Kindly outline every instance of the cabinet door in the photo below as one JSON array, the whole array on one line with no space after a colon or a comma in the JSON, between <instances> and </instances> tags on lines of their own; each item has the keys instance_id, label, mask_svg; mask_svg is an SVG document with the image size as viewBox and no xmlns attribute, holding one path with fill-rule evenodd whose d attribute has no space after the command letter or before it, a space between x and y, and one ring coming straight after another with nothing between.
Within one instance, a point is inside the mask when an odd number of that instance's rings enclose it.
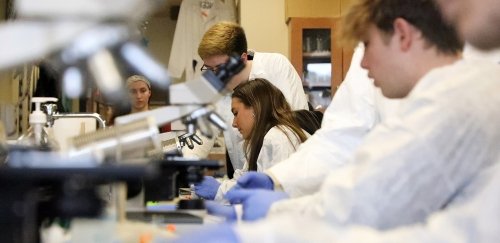
<instances>
[{"instance_id":1,"label":"cabinet door","mask_svg":"<svg viewBox=\"0 0 500 243\"><path fill-rule=\"evenodd\" d=\"M321 105L324 107L328 105L331 98L340 84L344 75L343 54L343 50L336 44L335 33L338 27L338 18L291 18L289 23L290 37L291 42L290 45L291 50L290 55L292 63L302 78L304 88L310 97L310 101L313 105ZM314 104L318 102L322 104Z\"/></svg>"}]
</instances>

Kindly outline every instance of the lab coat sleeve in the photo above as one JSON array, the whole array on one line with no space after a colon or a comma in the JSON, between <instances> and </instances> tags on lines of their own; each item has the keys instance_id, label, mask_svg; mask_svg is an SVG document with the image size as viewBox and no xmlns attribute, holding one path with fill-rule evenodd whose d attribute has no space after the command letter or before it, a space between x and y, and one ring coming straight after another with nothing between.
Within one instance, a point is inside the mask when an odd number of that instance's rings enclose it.
<instances>
[{"instance_id":1,"label":"lab coat sleeve","mask_svg":"<svg viewBox=\"0 0 500 243\"><path fill-rule=\"evenodd\" d=\"M304 91L301 79L299 75L291 63L284 55L277 53L267 53L255 52L251 72L249 78L251 79L260 78L264 78L270 81L275 86L280 89L293 110L308 109L307 97Z\"/></svg>"},{"instance_id":2,"label":"lab coat sleeve","mask_svg":"<svg viewBox=\"0 0 500 243\"><path fill-rule=\"evenodd\" d=\"M411 96L397 117L393 117L376 127L367 137L356 153L354 162L331 172L319 192L312 196L313 203L296 205L293 200L283 200L274 204L269 213L273 215L294 211L300 214L319 218L336 225L361 224L383 229L422 221L429 215L447 204L464 184L468 182L486 167L491 165L499 155L500 139L500 132L496 126L500 120L500 114L496 105L500 103L500 99L494 90L500 85L494 77L499 77L498 65L482 63L477 65L458 64L443 68L430 74L419 83L417 94ZM475 80L474 86L470 88L470 80Z\"/></svg>"},{"instance_id":3,"label":"lab coat sleeve","mask_svg":"<svg viewBox=\"0 0 500 243\"><path fill-rule=\"evenodd\" d=\"M277 127L273 127L268 131L263 140L263 144L257 159L257 171L261 172L266 169L280 162L294 152L296 148L300 145L300 139L289 129L282 126L283 130ZM248 163L245 163L242 170L237 169L233 175L233 179L223 181L218 190L215 200L222 200L227 192L235 185L238 178L248 171Z\"/></svg>"},{"instance_id":4,"label":"lab coat sleeve","mask_svg":"<svg viewBox=\"0 0 500 243\"><path fill-rule=\"evenodd\" d=\"M246 162L243 167L243 169L236 169L233 174L233 178L231 179L222 180L220 186L214 199L214 200L219 201L225 200L224 199L224 197L228 191L232 189L237 183L237 180L244 174L248 171L248 165Z\"/></svg>"},{"instance_id":5,"label":"lab coat sleeve","mask_svg":"<svg viewBox=\"0 0 500 243\"><path fill-rule=\"evenodd\" d=\"M268 131L264 138L263 143L257 161L257 170L261 172L277 164L290 156L299 147L300 143L300 139L289 129L281 126L282 130L278 127L274 127Z\"/></svg>"},{"instance_id":6,"label":"lab coat sleeve","mask_svg":"<svg viewBox=\"0 0 500 243\"><path fill-rule=\"evenodd\" d=\"M339 242L362 243L366 242L377 243L429 243L433 242L448 243L463 243L470 242L471 238L474 242L497 242L500 237L500 217L500 196L500 166L496 165L481 176L487 181L483 187L476 188L475 194L463 203L435 213L427 220L426 224L415 224L386 231L379 231L373 228L364 226L336 227L323 221L304 217L299 220L297 215L285 215L254 223L239 224L235 230L242 243L257 241L261 243L274 242L327 242L332 243Z\"/></svg>"},{"instance_id":7,"label":"lab coat sleeve","mask_svg":"<svg viewBox=\"0 0 500 243\"><path fill-rule=\"evenodd\" d=\"M230 179L226 179L221 181L221 185L219 187L216 195L214 199L216 201L220 201L224 200L224 197L227 192L235 185L236 185L237 182L237 178L234 178Z\"/></svg>"},{"instance_id":8,"label":"lab coat sleeve","mask_svg":"<svg viewBox=\"0 0 500 243\"><path fill-rule=\"evenodd\" d=\"M303 88L302 81L300 77L295 69L288 59L284 56L280 54L281 58L280 65L274 68L280 68L284 75L277 77L283 79L289 83L292 92L286 95L290 96L288 100L290 101L290 105L293 110L308 109L308 100Z\"/></svg>"},{"instance_id":9,"label":"lab coat sleeve","mask_svg":"<svg viewBox=\"0 0 500 243\"><path fill-rule=\"evenodd\" d=\"M372 82L368 77L366 71L361 68L360 64L363 53L363 47L359 46L355 51L348 74L336 93L331 103L325 112L321 128L316 133L300 146L297 151L284 161L266 171L274 177L289 196L296 197L313 193L317 191L329 171L333 170L351 159L354 152L368 132L379 122L378 107L374 100L375 88Z\"/></svg>"}]
</instances>

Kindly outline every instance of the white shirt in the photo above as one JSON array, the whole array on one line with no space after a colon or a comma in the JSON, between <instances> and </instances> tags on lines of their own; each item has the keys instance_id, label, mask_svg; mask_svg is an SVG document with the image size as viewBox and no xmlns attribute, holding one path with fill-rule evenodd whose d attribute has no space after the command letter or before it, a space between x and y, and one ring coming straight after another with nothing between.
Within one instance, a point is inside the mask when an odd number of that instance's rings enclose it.
<instances>
[{"instance_id":1,"label":"white shirt","mask_svg":"<svg viewBox=\"0 0 500 243\"><path fill-rule=\"evenodd\" d=\"M307 98L303 89L301 79L292 65L286 57L281 54L275 53L265 53L255 52L252 64L252 68L250 72L249 79L261 78L265 78L278 88L284 95L292 110L308 109ZM216 103L216 111L226 122L228 128L224 133L224 138L226 147L234 169L242 169L246 161L242 147L243 141L241 135L236 129L232 127L233 115L231 112L231 94L228 94ZM183 147L183 152L184 156L196 157L201 158L205 158L208 154L213 145L214 140L203 137L203 146L197 146L192 150Z\"/></svg>"},{"instance_id":2,"label":"white shirt","mask_svg":"<svg viewBox=\"0 0 500 243\"><path fill-rule=\"evenodd\" d=\"M447 204L479 173L496 162L500 155L500 107L500 78L500 66L488 61L479 61L469 62L464 60L451 65L433 70L422 78L401 106L398 113L376 127L367 137L356 153L353 162L330 173L320 191L313 195L277 202L272 206L268 216L272 218L292 214L301 219L306 217L325 222L336 227L357 224L365 225L380 229L386 229L423 221L427 217ZM261 229L257 235L254 230L250 235L240 230L240 237L248 242L255 241L252 237L263 239L276 239L281 236L288 237L287 230L283 225L273 225L272 221L264 220L252 226Z\"/></svg>"},{"instance_id":3,"label":"white shirt","mask_svg":"<svg viewBox=\"0 0 500 243\"><path fill-rule=\"evenodd\" d=\"M195 0L183 0L181 4L175 31L169 59L168 67L171 77L180 78L185 71L187 80L191 80L200 75L201 73L200 69L203 63L197 52L200 41L206 31L216 23L222 21L236 21L236 9L234 0L209 0L205 1ZM201 2L207 2L206 8L201 8ZM196 61L196 66L193 67L193 61Z\"/></svg>"},{"instance_id":4,"label":"white shirt","mask_svg":"<svg viewBox=\"0 0 500 243\"><path fill-rule=\"evenodd\" d=\"M360 65L364 50L362 43L355 49L350 68L345 79L339 88L324 115L321 127L315 134L300 146L297 152L284 161L266 171L275 180L275 184L280 184L286 193L291 197L296 197L314 193L319 190L320 186L329 172L344 164L352 158L354 151L369 132L379 123L394 113L399 103L397 99L390 100L384 97L379 90L373 85L373 81L368 78L367 71L362 69Z\"/></svg>"},{"instance_id":5,"label":"white shirt","mask_svg":"<svg viewBox=\"0 0 500 243\"><path fill-rule=\"evenodd\" d=\"M264 227L274 226L276 238L271 240L261 237L259 243L276 242L284 242L288 243L299 242L319 242L380 243L394 243L398 242L413 243L461 243L484 242L497 242L500 237L500 204L500 163L479 174L477 180L473 181L470 186L482 185L475 188L474 194L469 197L461 204L453 205L433 214L427 219L425 224L414 224L410 226L400 227L385 231L380 231L370 227L362 226L337 227L326 222L304 217L297 223L296 215L285 215L268 219L266 224L261 223L240 225L238 231L243 235L257 235L261 233ZM246 238L241 242L249 242ZM286 229L285 233L280 229Z\"/></svg>"},{"instance_id":6,"label":"white shirt","mask_svg":"<svg viewBox=\"0 0 500 243\"><path fill-rule=\"evenodd\" d=\"M281 126L277 127L275 126L268 131L264 137L262 146L257 159L257 171L262 172L272 166L273 166L289 157L293 153L294 153L301 143L300 138L291 130L285 126ZM215 200L222 200L224 195L236 184L237 179L247 172L249 166L246 161L242 169L235 170L234 174L232 179L222 181L217 193Z\"/></svg>"}]
</instances>

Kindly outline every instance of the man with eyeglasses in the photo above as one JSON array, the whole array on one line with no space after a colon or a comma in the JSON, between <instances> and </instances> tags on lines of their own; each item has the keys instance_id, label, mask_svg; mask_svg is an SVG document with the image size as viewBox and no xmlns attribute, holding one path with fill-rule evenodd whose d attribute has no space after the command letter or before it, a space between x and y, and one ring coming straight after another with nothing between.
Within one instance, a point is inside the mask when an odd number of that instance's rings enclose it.
<instances>
[{"instance_id":1,"label":"man with eyeglasses","mask_svg":"<svg viewBox=\"0 0 500 243\"><path fill-rule=\"evenodd\" d=\"M300 77L290 62L284 55L277 53L266 53L254 52L253 56L249 56L245 32L241 26L232 22L220 22L211 27L204 35L199 45L198 52L204 63L201 69L203 71L217 71L218 67L229 59L229 55L237 54L244 60L245 64L244 70L238 74L228 86L231 90L240 83L249 80L259 78L264 78L268 80L281 90L293 110L308 109L308 104L306 95L304 91ZM245 161L245 156L241 146L243 141L238 132L231 127L231 123L233 116L230 111L230 96L226 96L221 101L216 104L217 111L228 123L228 130L224 132L224 138L228 154L231 162L234 169L242 169ZM197 146L192 150L184 149L183 154L188 157L193 156L200 158L206 157L213 145L214 141L205 137L203 145ZM217 183L214 178L208 178L204 183L211 194L216 193ZM227 173L232 176L231 172Z\"/></svg>"}]
</instances>

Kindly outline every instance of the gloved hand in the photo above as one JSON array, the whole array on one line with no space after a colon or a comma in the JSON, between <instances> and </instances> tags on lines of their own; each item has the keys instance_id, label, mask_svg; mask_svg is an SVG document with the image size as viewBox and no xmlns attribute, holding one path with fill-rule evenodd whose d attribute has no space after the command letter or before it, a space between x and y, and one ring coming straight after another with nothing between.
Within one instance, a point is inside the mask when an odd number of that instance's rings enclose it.
<instances>
[{"instance_id":1,"label":"gloved hand","mask_svg":"<svg viewBox=\"0 0 500 243\"><path fill-rule=\"evenodd\" d=\"M195 193L199 196L205 199L213 200L215 197L217 193L220 183L214 178L210 176L205 176L202 182L198 184L195 184Z\"/></svg>"},{"instance_id":2,"label":"gloved hand","mask_svg":"<svg viewBox=\"0 0 500 243\"><path fill-rule=\"evenodd\" d=\"M267 174L253 171L251 171L246 173L237 180L237 184L240 188L249 189L262 189L273 190L274 188L274 184L272 180Z\"/></svg>"},{"instance_id":3,"label":"gloved hand","mask_svg":"<svg viewBox=\"0 0 500 243\"><path fill-rule=\"evenodd\" d=\"M236 221L237 217L236 212L233 205L223 205L217 202L211 201L205 201L205 205L208 213L209 214L226 218L226 221L231 222Z\"/></svg>"},{"instance_id":4,"label":"gloved hand","mask_svg":"<svg viewBox=\"0 0 500 243\"><path fill-rule=\"evenodd\" d=\"M220 225L215 225L201 228L196 230L190 231L172 242L176 243L197 243L201 242L208 243L235 243L242 242L238 238L233 228L228 224L218 224Z\"/></svg>"},{"instance_id":5,"label":"gloved hand","mask_svg":"<svg viewBox=\"0 0 500 243\"><path fill-rule=\"evenodd\" d=\"M232 204L239 203L243 204L243 212L242 219L247 221L251 221L256 220L262 218L266 216L269 209L274 202L288 198L288 196L286 193L282 192L271 191L262 189L240 189L236 190L231 190L227 192L225 196Z\"/></svg>"}]
</instances>

